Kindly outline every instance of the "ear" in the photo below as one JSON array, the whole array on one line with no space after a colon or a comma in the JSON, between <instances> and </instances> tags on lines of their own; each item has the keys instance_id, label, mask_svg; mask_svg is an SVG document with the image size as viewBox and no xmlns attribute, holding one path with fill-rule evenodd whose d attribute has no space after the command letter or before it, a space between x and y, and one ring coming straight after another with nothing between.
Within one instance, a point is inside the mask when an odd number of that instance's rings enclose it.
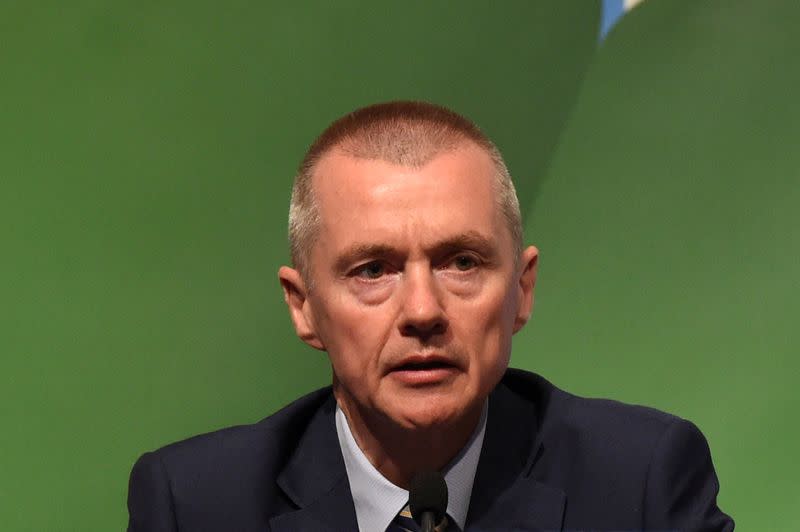
<instances>
[{"instance_id":1,"label":"ear","mask_svg":"<svg viewBox=\"0 0 800 532\"><path fill-rule=\"evenodd\" d=\"M517 311L513 331L515 333L519 331L527 322L532 312L534 301L534 288L536 280L538 259L539 252L535 246L529 246L521 253L521 267L519 273Z\"/></svg>"},{"instance_id":2,"label":"ear","mask_svg":"<svg viewBox=\"0 0 800 532\"><path fill-rule=\"evenodd\" d=\"M325 350L324 345L318 336L308 298L308 291L300 273L296 270L283 265L279 270L278 275L284 294L284 299L287 305L297 336L307 344L319 350Z\"/></svg>"}]
</instances>

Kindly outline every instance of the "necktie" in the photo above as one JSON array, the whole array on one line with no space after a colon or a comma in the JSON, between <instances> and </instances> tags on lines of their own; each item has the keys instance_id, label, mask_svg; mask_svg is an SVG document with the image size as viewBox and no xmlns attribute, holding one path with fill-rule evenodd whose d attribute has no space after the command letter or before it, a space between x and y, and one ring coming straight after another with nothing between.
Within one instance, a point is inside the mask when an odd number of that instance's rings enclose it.
<instances>
[{"instance_id":1,"label":"necktie","mask_svg":"<svg viewBox=\"0 0 800 532\"><path fill-rule=\"evenodd\" d=\"M402 510L401 510L386 530L386 532L420 532L420 527L413 519L409 507L407 506ZM446 515L439 525L435 527L435 532L444 532L448 530L449 519Z\"/></svg>"}]
</instances>

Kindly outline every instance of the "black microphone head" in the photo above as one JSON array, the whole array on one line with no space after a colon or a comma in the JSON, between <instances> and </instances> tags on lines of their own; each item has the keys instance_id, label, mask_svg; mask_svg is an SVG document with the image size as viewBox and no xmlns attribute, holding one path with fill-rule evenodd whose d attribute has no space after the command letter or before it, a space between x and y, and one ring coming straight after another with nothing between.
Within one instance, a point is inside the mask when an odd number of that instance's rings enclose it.
<instances>
[{"instance_id":1,"label":"black microphone head","mask_svg":"<svg viewBox=\"0 0 800 532\"><path fill-rule=\"evenodd\" d=\"M448 492L446 483L442 474L437 471L418 472L411 481L411 488L409 494L409 506L414 520L421 525L423 512L432 512L434 515L434 524L440 523L444 517L446 512L448 501Z\"/></svg>"}]
</instances>

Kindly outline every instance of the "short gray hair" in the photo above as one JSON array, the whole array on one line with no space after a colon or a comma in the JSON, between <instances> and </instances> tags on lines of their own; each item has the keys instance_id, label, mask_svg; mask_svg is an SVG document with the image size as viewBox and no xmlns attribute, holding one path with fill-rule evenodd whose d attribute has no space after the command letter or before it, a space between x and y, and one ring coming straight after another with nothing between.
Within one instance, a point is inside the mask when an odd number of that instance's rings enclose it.
<instances>
[{"instance_id":1,"label":"short gray hair","mask_svg":"<svg viewBox=\"0 0 800 532\"><path fill-rule=\"evenodd\" d=\"M313 173L320 159L334 149L340 149L346 154L357 158L381 160L406 167L419 168L439 154L456 149L471 141L489 153L495 168L495 189L496 201L510 231L517 261L522 249L522 227L519 203L511 177L499 149L479 129L472 121L444 107L426 102L410 101L395 101L368 106L352 112L333 122L314 142L306 153L294 180L289 213L289 240L292 264L300 272L307 284L311 281L309 267L309 256L319 230L320 216L313 190Z\"/></svg>"}]
</instances>

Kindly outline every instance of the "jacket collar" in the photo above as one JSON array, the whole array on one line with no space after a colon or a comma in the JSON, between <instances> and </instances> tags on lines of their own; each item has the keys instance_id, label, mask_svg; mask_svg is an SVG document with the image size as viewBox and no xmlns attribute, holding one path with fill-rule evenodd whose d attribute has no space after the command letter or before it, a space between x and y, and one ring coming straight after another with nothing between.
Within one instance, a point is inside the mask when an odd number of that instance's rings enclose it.
<instances>
[{"instance_id":1,"label":"jacket collar","mask_svg":"<svg viewBox=\"0 0 800 532\"><path fill-rule=\"evenodd\" d=\"M567 497L562 491L537 481L532 473L537 462L547 451L541 441L539 427L541 405L509 388L501 382L491 394L486 432L470 501L466 530L496 531L521 530L561 530ZM335 428L335 401L331 395L312 418L295 451L277 480L287 497L300 509L271 518L270 523L272 532L286 532L359 530L346 472Z\"/></svg>"},{"instance_id":2,"label":"jacket collar","mask_svg":"<svg viewBox=\"0 0 800 532\"><path fill-rule=\"evenodd\" d=\"M483 531L534 530L562 530L566 496L562 491L537 481L532 474L535 465L546 450L540 438L539 423L539 409L542 405L528 398L524 398L504 384L505 378L490 395L488 420L484 443L471 497L466 529ZM532 383L528 382L526 387L530 388Z\"/></svg>"},{"instance_id":3,"label":"jacket collar","mask_svg":"<svg viewBox=\"0 0 800 532\"><path fill-rule=\"evenodd\" d=\"M345 468L335 429L335 400L332 393L312 418L289 461L277 479L277 483L298 510L276 516L270 520L270 530L290 532L359 530Z\"/></svg>"}]
</instances>

